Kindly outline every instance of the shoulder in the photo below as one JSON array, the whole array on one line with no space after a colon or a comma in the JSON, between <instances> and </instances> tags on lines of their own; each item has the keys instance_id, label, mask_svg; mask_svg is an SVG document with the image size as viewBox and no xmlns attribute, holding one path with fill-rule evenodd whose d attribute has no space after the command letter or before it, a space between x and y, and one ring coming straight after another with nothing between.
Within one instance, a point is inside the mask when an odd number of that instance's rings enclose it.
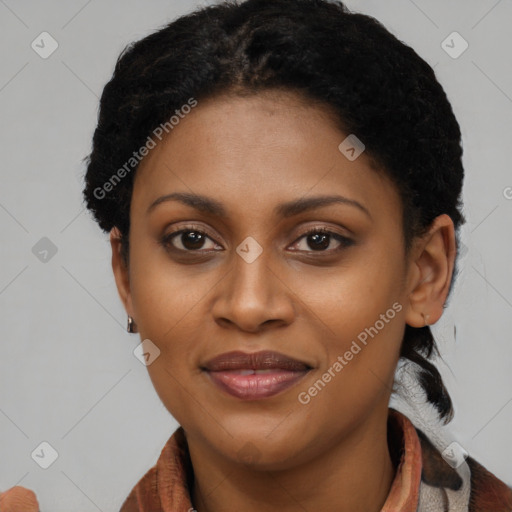
<instances>
[{"instance_id":1,"label":"shoulder","mask_svg":"<svg viewBox=\"0 0 512 512\"><path fill-rule=\"evenodd\" d=\"M191 466L186 438L183 430L180 426L165 444L155 465L149 469L134 487L121 506L120 512L159 512L163 510L186 510L191 508L189 489L192 482Z\"/></svg>"},{"instance_id":2,"label":"shoulder","mask_svg":"<svg viewBox=\"0 0 512 512\"><path fill-rule=\"evenodd\" d=\"M422 468L421 485L428 489L429 494L434 488L438 493L443 495L447 502L463 501L469 512L512 512L512 488L508 486L471 457L467 457L463 464L453 465L449 464L438 450L420 429L416 429L422 448Z\"/></svg>"},{"instance_id":3,"label":"shoulder","mask_svg":"<svg viewBox=\"0 0 512 512\"><path fill-rule=\"evenodd\" d=\"M466 460L471 470L471 478L472 490L470 500L470 512L482 510L491 511L508 512L512 512L512 488L508 486L487 470L475 460L470 457Z\"/></svg>"},{"instance_id":4,"label":"shoulder","mask_svg":"<svg viewBox=\"0 0 512 512\"><path fill-rule=\"evenodd\" d=\"M161 511L161 505L158 493L157 476L157 466L155 465L146 472L143 477L139 480L121 506L120 512L144 512Z\"/></svg>"}]
</instances>

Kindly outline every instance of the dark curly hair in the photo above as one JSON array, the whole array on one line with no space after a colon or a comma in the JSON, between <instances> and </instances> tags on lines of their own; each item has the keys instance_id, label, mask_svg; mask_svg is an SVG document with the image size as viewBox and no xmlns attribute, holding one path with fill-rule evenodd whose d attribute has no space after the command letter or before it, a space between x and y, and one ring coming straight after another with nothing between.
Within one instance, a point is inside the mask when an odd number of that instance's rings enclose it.
<instances>
[{"instance_id":1,"label":"dark curly hair","mask_svg":"<svg viewBox=\"0 0 512 512\"><path fill-rule=\"evenodd\" d=\"M105 87L101 97L98 124L94 134L92 152L87 158L84 194L86 205L102 229L108 233L115 225L121 233L123 259L129 265L129 211L135 171L122 173L123 178L113 183L114 174L133 157L135 149L143 146L152 130L164 123L193 97L196 101L222 94L252 94L271 89L294 91L309 101L325 105L335 116L342 132L356 134L365 144L365 153L375 164L376 172L383 172L394 182L402 199L404 241L407 255L414 237L425 234L436 216L445 213L453 220L458 246L458 227L465 222L460 198L463 180L461 132L451 106L431 67L411 48L399 40L374 18L350 11L341 1L319 0L229 0L217 5L208 6L181 17L139 41L128 45L119 56L112 78ZM440 374L429 359L438 352L430 327L414 328L406 325L400 356L419 365L418 381L446 424L453 418L453 406ZM455 269L450 286L450 293L456 273Z\"/></svg>"}]
</instances>

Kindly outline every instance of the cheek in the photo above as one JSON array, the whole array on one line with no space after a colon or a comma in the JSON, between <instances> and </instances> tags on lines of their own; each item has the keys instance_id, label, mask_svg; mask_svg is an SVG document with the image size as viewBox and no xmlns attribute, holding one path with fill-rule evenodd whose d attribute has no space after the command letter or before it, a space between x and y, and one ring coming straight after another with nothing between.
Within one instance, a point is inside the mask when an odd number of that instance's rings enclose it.
<instances>
[{"instance_id":1,"label":"cheek","mask_svg":"<svg viewBox=\"0 0 512 512\"><path fill-rule=\"evenodd\" d=\"M191 266L180 266L174 263L161 251L156 249L152 252L146 251L134 255L132 263L133 268L131 284L132 299L134 312L137 316L139 329L142 335L153 340L160 345L161 350L167 350L171 348L179 348L178 344L170 343L176 336L196 314L197 308L201 308L201 301L205 300L208 290L215 284L208 272L203 272L202 276L198 275L197 267Z\"/></svg>"},{"instance_id":2,"label":"cheek","mask_svg":"<svg viewBox=\"0 0 512 512\"><path fill-rule=\"evenodd\" d=\"M327 348L328 355L326 364L318 370L306 385L297 390L297 399L301 409L312 417L322 418L323 430L334 435L338 430L342 416L345 428L382 404L382 400L391 393L396 366L399 357L400 343L403 336L403 319L400 312L386 323L383 319L370 324L363 321L357 329L352 329L353 336L349 335L348 330L340 332L339 337L331 342ZM340 414L332 414L335 410Z\"/></svg>"},{"instance_id":3,"label":"cheek","mask_svg":"<svg viewBox=\"0 0 512 512\"><path fill-rule=\"evenodd\" d=\"M317 383L313 388L299 390L318 397L315 407L328 409L334 406L367 407L370 402L390 390L392 383L405 327L404 308L400 285L402 278L400 260L376 252L374 256L359 260L357 264L349 265L325 279L302 278L300 295L305 297L309 308L321 322L317 321L324 334L320 339L326 356L321 367L312 381Z\"/></svg>"},{"instance_id":4,"label":"cheek","mask_svg":"<svg viewBox=\"0 0 512 512\"><path fill-rule=\"evenodd\" d=\"M345 342L355 337L366 328L372 326L396 302L402 300L401 293L402 272L399 258L393 259L390 254L366 251L360 251L335 268L329 269L321 268L307 269L299 275L296 270L287 283L306 308L311 317L316 316L316 321L325 327L326 333ZM396 311L392 310L389 316L395 317Z\"/></svg>"},{"instance_id":5,"label":"cheek","mask_svg":"<svg viewBox=\"0 0 512 512\"><path fill-rule=\"evenodd\" d=\"M132 284L134 311L137 316L141 340L150 339L160 351L158 356L147 368L153 386L160 399L167 409L180 424L188 425L191 417L200 422L205 422L200 405L192 415L189 408L197 392L189 385L196 376L197 369L195 363L197 356L194 340L200 340L204 338L206 315L198 313L208 289L212 287L209 279L190 279L174 269L169 272L169 265L154 265L149 268L139 267L144 270L135 274Z\"/></svg>"}]
</instances>

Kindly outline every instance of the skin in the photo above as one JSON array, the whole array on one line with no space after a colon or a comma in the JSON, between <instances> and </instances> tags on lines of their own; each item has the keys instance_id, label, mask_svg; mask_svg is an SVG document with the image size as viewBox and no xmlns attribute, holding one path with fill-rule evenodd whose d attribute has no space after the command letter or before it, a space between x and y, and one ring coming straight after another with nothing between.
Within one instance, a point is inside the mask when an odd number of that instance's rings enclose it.
<instances>
[{"instance_id":1,"label":"skin","mask_svg":"<svg viewBox=\"0 0 512 512\"><path fill-rule=\"evenodd\" d=\"M393 182L373 168L366 153L351 162L337 148L347 135L340 131L324 107L307 102L291 92L267 92L247 97L219 96L202 102L141 162L135 177L130 213L130 266L124 267L120 254L120 233L115 227L111 233L112 263L118 291L127 313L134 318L141 340L150 339L162 353L147 369L161 401L186 432L195 476L193 503L198 512L329 510L378 512L385 502L395 474L386 439L388 404L405 324L417 327L439 320L450 286L455 254L453 221L446 215L438 216L425 236L416 239L407 258L404 249L400 198ZM198 367L212 357L231 350L253 351L275 350L307 363L314 368L295 386L271 398L243 402L218 390ZM298 392L307 391L349 347L364 329L373 325L397 301L403 309L306 405L297 400ZM274 207L289 200L335 193L360 202L370 214L347 204L333 204L285 218L274 215ZM222 203L229 215L225 218L199 211L178 201L163 202L146 214L155 199L173 192L201 193ZM163 236L192 225L208 233L203 245L184 244L181 235L176 236L167 249L159 242ZM346 247L331 236L320 251L304 233L320 226L354 241ZM264 250L256 260L248 264L235 250L250 235ZM252 452L252 460L243 459L240 453Z\"/></svg>"},{"instance_id":2,"label":"skin","mask_svg":"<svg viewBox=\"0 0 512 512\"><path fill-rule=\"evenodd\" d=\"M1 493L0 494L0 510L3 512L17 512L21 511L26 512L39 512L40 508L35 494L33 491L22 486L15 486Z\"/></svg>"}]
</instances>

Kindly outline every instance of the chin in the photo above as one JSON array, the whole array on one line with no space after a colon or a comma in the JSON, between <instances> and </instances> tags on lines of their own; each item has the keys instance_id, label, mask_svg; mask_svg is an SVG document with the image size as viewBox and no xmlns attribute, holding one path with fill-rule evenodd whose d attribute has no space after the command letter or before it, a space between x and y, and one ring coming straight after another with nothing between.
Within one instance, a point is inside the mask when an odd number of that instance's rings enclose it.
<instances>
[{"instance_id":1,"label":"chin","mask_svg":"<svg viewBox=\"0 0 512 512\"><path fill-rule=\"evenodd\" d=\"M307 441L304 435L305 426L290 429L290 425L284 425L283 419L287 414L283 414L277 421L274 417L271 421L256 423L254 419L246 422L241 422L239 417L236 426L231 427L224 422L225 429L233 436L225 435L227 444L222 443L218 450L226 457L253 469L263 471L273 471L287 469L299 463L299 459L303 457Z\"/></svg>"}]
</instances>

